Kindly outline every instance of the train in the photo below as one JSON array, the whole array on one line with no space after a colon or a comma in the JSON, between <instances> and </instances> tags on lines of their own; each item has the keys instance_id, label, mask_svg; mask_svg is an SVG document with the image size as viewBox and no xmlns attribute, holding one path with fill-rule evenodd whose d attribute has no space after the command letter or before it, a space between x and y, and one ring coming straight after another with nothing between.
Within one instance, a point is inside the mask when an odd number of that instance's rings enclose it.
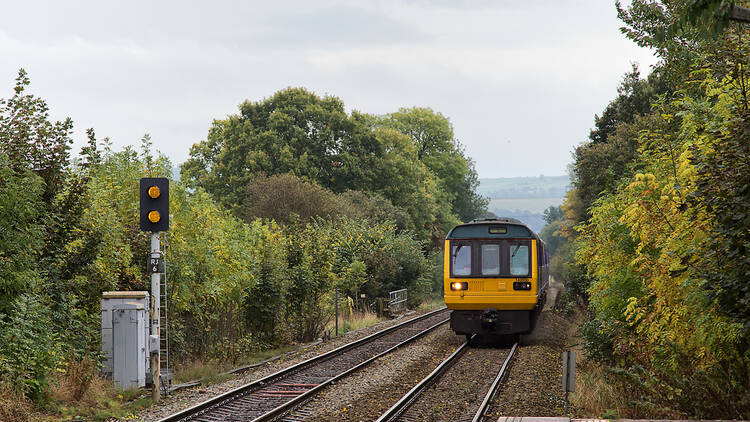
<instances>
[{"instance_id":1,"label":"train","mask_svg":"<svg viewBox=\"0 0 750 422\"><path fill-rule=\"evenodd\" d=\"M475 219L455 227L447 233L444 248L444 298L446 306L451 310L450 327L457 335L466 335L468 340L474 335L489 337L514 338L532 331L544 305L549 285L549 258L546 246L539 236L521 221L511 218Z\"/></svg>"}]
</instances>

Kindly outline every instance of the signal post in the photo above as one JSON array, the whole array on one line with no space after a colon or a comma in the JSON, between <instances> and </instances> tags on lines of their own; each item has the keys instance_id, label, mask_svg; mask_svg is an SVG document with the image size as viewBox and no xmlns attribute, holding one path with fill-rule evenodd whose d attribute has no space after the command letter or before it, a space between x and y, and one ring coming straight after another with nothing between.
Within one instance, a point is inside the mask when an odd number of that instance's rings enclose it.
<instances>
[{"instance_id":1,"label":"signal post","mask_svg":"<svg viewBox=\"0 0 750 422\"><path fill-rule=\"evenodd\" d=\"M160 329L159 325L160 305L160 284L163 271L163 254L160 248L160 233L168 230L169 220L169 182L167 178L141 178L140 183L140 230L151 232L150 245L150 257L148 265L148 271L151 275L150 328L149 348L152 376L152 398L157 403L160 398Z\"/></svg>"}]
</instances>

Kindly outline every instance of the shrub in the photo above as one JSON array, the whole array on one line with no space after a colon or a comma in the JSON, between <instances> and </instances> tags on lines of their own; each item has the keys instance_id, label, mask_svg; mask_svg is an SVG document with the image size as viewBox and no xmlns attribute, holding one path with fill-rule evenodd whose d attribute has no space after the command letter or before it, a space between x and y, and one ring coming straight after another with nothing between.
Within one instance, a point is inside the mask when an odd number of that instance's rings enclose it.
<instances>
[{"instance_id":1,"label":"shrub","mask_svg":"<svg viewBox=\"0 0 750 422\"><path fill-rule=\"evenodd\" d=\"M47 309L40 302L39 298L31 294L25 293L12 302L12 309L10 315L0 315L0 381L9 382L17 393L25 395L35 401L40 401L44 399L49 383L48 377L51 370L56 367L60 353L60 345L56 342L51 319Z\"/></svg>"},{"instance_id":2,"label":"shrub","mask_svg":"<svg viewBox=\"0 0 750 422\"><path fill-rule=\"evenodd\" d=\"M394 224L398 232L406 230L413 230L413 224L409 215L405 210L395 205L389 200L383 196L377 193L365 193L361 191L352 191L350 190L337 195L340 200L341 214L355 220L366 220L374 224Z\"/></svg>"},{"instance_id":3,"label":"shrub","mask_svg":"<svg viewBox=\"0 0 750 422\"><path fill-rule=\"evenodd\" d=\"M247 184L242 204L235 213L247 223L257 218L274 220L279 223L286 224L291 223L296 215L300 221L307 222L313 217L333 218L340 215L339 199L334 193L313 182L306 181L292 174L281 174L268 177L256 176Z\"/></svg>"}]
</instances>

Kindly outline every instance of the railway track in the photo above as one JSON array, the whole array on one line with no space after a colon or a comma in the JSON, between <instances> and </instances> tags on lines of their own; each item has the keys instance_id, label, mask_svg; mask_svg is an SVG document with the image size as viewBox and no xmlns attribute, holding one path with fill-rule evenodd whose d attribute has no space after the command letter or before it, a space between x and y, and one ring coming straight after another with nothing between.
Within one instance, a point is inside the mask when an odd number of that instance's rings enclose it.
<instances>
[{"instance_id":1,"label":"railway track","mask_svg":"<svg viewBox=\"0 0 750 422\"><path fill-rule=\"evenodd\" d=\"M467 341L445 360L431 373L421 381L380 417L377 422L444 420L450 420L478 422L483 420L491 402L497 392L502 381L507 374L510 363L518 346L517 342L509 349L482 349L470 348L471 341ZM486 388L487 372L473 371L474 379L464 379L464 385L460 385L448 379L451 371L455 371L462 366L459 362L469 367L482 366L480 367L494 366L495 376L490 386ZM460 408L456 414L446 415L447 409L443 408L444 400L438 399L446 392L450 392L454 401L458 402ZM481 403L476 400L477 396L481 397L481 392L476 389L487 388ZM469 349L472 356L466 356Z\"/></svg>"},{"instance_id":2,"label":"railway track","mask_svg":"<svg viewBox=\"0 0 750 422\"><path fill-rule=\"evenodd\" d=\"M442 308L404 322L285 369L160 420L159 422L195 421L200 422L235 421L268 421L282 418L286 421L303 420L306 415L301 411L289 415L290 411L310 399L329 384L361 368L382 356L424 335L448 321L448 308Z\"/></svg>"}]
</instances>

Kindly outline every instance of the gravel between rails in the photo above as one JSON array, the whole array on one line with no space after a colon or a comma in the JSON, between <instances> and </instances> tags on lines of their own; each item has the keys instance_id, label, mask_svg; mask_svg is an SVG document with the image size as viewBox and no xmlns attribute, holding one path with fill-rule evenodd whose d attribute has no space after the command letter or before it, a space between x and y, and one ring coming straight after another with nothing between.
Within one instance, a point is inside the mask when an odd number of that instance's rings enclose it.
<instances>
[{"instance_id":1,"label":"gravel between rails","mask_svg":"<svg viewBox=\"0 0 750 422\"><path fill-rule=\"evenodd\" d=\"M456 336L446 323L434 332L414 342L411 346L398 350L325 390L303 408L312 414L305 420L312 421L371 421L376 419L446 358L465 341L464 336Z\"/></svg>"},{"instance_id":2,"label":"gravel between rails","mask_svg":"<svg viewBox=\"0 0 750 422\"><path fill-rule=\"evenodd\" d=\"M427 388L398 420L421 421L428 421L432 422L445 421L471 420L488 391L497 374L501 368L510 351L509 347L489 343L482 345L472 346L450 367L442 374L435 384Z\"/></svg>"},{"instance_id":3,"label":"gravel between rails","mask_svg":"<svg viewBox=\"0 0 750 422\"><path fill-rule=\"evenodd\" d=\"M544 310L540 316L536 330L528 336L522 336L507 379L500 388L492 404L485 420L494 421L500 416L553 417L564 415L564 394L562 390L562 365L561 356L573 324L558 312L551 310Z\"/></svg>"},{"instance_id":4,"label":"gravel between rails","mask_svg":"<svg viewBox=\"0 0 750 422\"><path fill-rule=\"evenodd\" d=\"M296 353L273 362L249 370L239 374L227 381L207 386L200 386L174 392L160 403L149 408L137 414L135 419L128 419L139 421L156 421L187 408L205 401L218 395L234 389L288 367L362 338L381 330L421 315L430 311L419 311L399 318L383 322L376 325L348 333L324 343L317 344L301 350Z\"/></svg>"}]
</instances>

